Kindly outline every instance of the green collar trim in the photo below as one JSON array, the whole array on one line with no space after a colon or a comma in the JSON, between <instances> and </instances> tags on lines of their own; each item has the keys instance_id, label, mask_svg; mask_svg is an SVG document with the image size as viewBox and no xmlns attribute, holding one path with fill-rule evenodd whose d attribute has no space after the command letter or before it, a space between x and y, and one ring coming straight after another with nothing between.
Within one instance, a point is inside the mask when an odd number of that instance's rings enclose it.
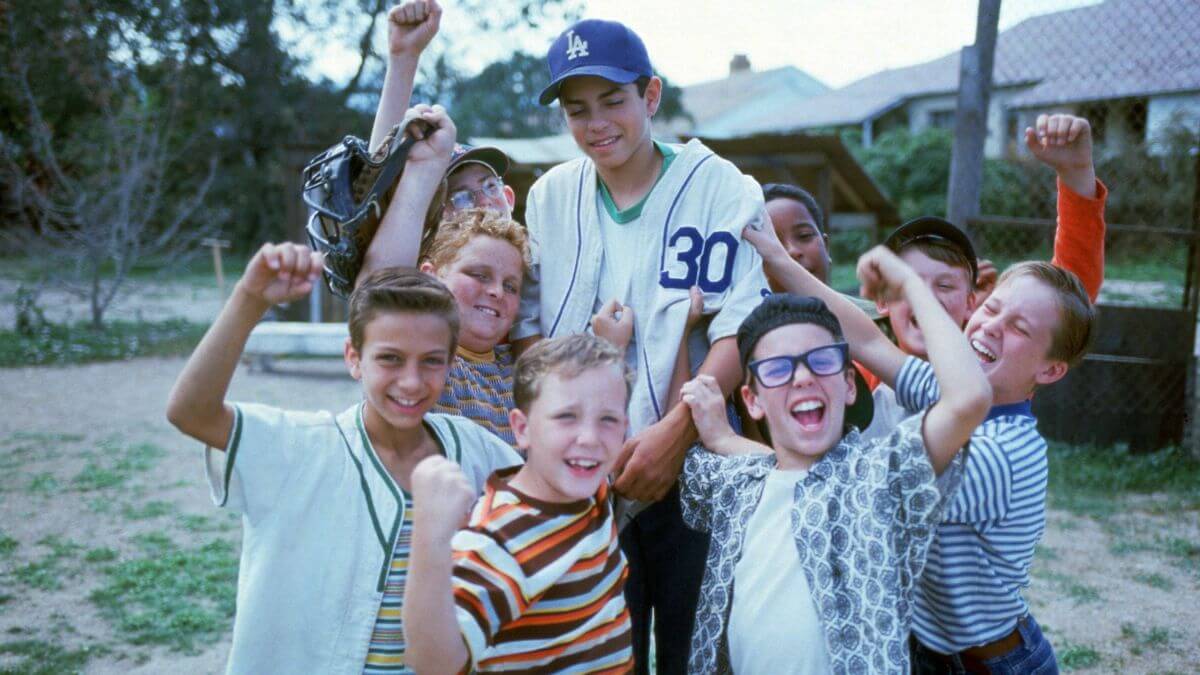
<instances>
[{"instance_id":1,"label":"green collar trim","mask_svg":"<svg viewBox=\"0 0 1200 675\"><path fill-rule=\"evenodd\" d=\"M233 428L231 432L231 440L228 447L224 472L222 497L220 507L226 506L229 494L229 488L237 452L239 447L243 421L242 416L242 412L239 406L235 405L233 407L235 415Z\"/></svg>"},{"instance_id":2,"label":"green collar trim","mask_svg":"<svg viewBox=\"0 0 1200 675\"><path fill-rule=\"evenodd\" d=\"M618 209L607 187L597 174L598 189L605 209L613 221L619 224L626 224L640 218L641 212L650 195L667 171L677 154L673 147L653 141L655 147L663 157L663 164L653 186L637 203L624 210Z\"/></svg>"},{"instance_id":3,"label":"green collar trim","mask_svg":"<svg viewBox=\"0 0 1200 675\"><path fill-rule=\"evenodd\" d=\"M411 495L399 487L383 465L366 432L362 416L363 403L357 410L356 421L362 443L376 471L393 496L398 506L389 535L385 538L376 513L368 486L362 474L361 464L355 457L355 462L359 469L362 486L376 533L384 553L384 561L377 580L377 592L383 592L395 550L394 543L406 516ZM440 454L447 456L445 445L435 427L423 418L422 424L429 433L437 446ZM456 432L451 428L455 443L455 455L453 459L457 460L460 453L460 446Z\"/></svg>"}]
</instances>

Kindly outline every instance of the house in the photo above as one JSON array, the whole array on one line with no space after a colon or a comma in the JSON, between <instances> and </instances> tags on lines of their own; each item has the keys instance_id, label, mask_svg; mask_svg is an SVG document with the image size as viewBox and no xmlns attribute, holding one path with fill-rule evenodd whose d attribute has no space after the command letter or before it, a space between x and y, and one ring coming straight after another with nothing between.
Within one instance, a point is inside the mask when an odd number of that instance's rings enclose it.
<instances>
[{"instance_id":1,"label":"house","mask_svg":"<svg viewBox=\"0 0 1200 675\"><path fill-rule=\"evenodd\" d=\"M754 71L747 55L738 53L731 59L728 77L682 87L682 106L687 115L665 122L655 121L655 136L662 137L699 136L709 138L728 138L743 135L744 120L749 116L778 114L813 96L829 91L830 87L791 65L763 71Z\"/></svg>"},{"instance_id":2,"label":"house","mask_svg":"<svg viewBox=\"0 0 1200 675\"><path fill-rule=\"evenodd\" d=\"M997 34L985 154L994 158L1022 152L1023 131L1040 113L1069 112L1087 117L1092 123L1098 145L1114 150L1129 144L1154 143L1172 119L1200 124L1200 0L1107 0L1099 4L1029 18ZM932 127L954 128L959 69L958 51L928 62L873 74L843 87L808 97L787 108L767 110L756 107L740 120L742 134L859 128L865 145L889 129L904 128L917 132Z\"/></svg>"}]
</instances>

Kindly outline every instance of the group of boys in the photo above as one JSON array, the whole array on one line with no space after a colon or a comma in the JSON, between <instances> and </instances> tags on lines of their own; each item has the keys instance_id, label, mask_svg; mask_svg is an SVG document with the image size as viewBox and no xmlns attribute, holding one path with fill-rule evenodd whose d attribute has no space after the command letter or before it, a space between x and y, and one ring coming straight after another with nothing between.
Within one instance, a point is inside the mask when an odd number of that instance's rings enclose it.
<instances>
[{"instance_id":1,"label":"group of boys","mask_svg":"<svg viewBox=\"0 0 1200 675\"><path fill-rule=\"evenodd\" d=\"M389 61L371 145L404 120L423 119L405 167L350 297L345 361L364 398L341 413L298 413L224 399L249 333L270 306L307 295L321 275L322 256L296 244L263 245L185 367L167 402L170 422L204 444L213 501L242 511L244 531L230 672L650 672L651 626L658 673L1055 672L1055 657L1021 595L1044 523L1046 449L1029 408L1035 389L1059 381L1087 350L1103 268L1104 188L1094 177L1087 121L1064 115L1040 118L1026 139L1032 153L1059 172L1059 222L1053 262L1019 263L998 276L955 225L934 217L911 221L859 260L858 279L897 338L894 345L856 302L829 287L828 225L816 201L798 186L760 185L697 141L678 146L654 141L649 127L663 94L641 38L620 23L586 20L571 26L548 49L550 80L539 101L559 104L583 157L549 170L529 190L523 227L511 218L516 195L502 180L510 161L500 150L456 145L454 122L440 106L408 106L419 56L437 32L441 11L435 0L410 0L389 13Z\"/></svg>"}]
</instances>

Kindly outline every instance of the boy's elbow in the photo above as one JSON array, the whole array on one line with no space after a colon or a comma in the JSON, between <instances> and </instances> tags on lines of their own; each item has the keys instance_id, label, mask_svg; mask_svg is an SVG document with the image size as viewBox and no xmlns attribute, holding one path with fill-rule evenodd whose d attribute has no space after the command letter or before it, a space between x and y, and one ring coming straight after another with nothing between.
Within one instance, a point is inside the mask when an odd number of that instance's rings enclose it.
<instances>
[{"instance_id":1,"label":"boy's elbow","mask_svg":"<svg viewBox=\"0 0 1200 675\"><path fill-rule=\"evenodd\" d=\"M981 378L962 392L956 414L965 417L979 418L980 422L985 417L993 402L992 388L985 378Z\"/></svg>"}]
</instances>

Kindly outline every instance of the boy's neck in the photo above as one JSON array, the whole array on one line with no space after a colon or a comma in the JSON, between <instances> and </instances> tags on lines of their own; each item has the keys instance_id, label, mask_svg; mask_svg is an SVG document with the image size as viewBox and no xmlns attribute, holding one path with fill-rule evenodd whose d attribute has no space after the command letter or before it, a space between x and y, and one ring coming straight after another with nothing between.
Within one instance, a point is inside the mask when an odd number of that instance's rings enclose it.
<instances>
[{"instance_id":1,"label":"boy's neck","mask_svg":"<svg viewBox=\"0 0 1200 675\"><path fill-rule=\"evenodd\" d=\"M363 421L366 432L375 451L387 465L389 457L404 458L416 455L426 454L435 444L424 424L420 423L410 429L402 429L391 426L369 403L364 406Z\"/></svg>"},{"instance_id":2,"label":"boy's neck","mask_svg":"<svg viewBox=\"0 0 1200 675\"><path fill-rule=\"evenodd\" d=\"M627 161L617 167L607 168L597 165L597 172L607 188L617 208L623 209L635 204L648 194L657 182L664 159L649 135Z\"/></svg>"}]
</instances>

